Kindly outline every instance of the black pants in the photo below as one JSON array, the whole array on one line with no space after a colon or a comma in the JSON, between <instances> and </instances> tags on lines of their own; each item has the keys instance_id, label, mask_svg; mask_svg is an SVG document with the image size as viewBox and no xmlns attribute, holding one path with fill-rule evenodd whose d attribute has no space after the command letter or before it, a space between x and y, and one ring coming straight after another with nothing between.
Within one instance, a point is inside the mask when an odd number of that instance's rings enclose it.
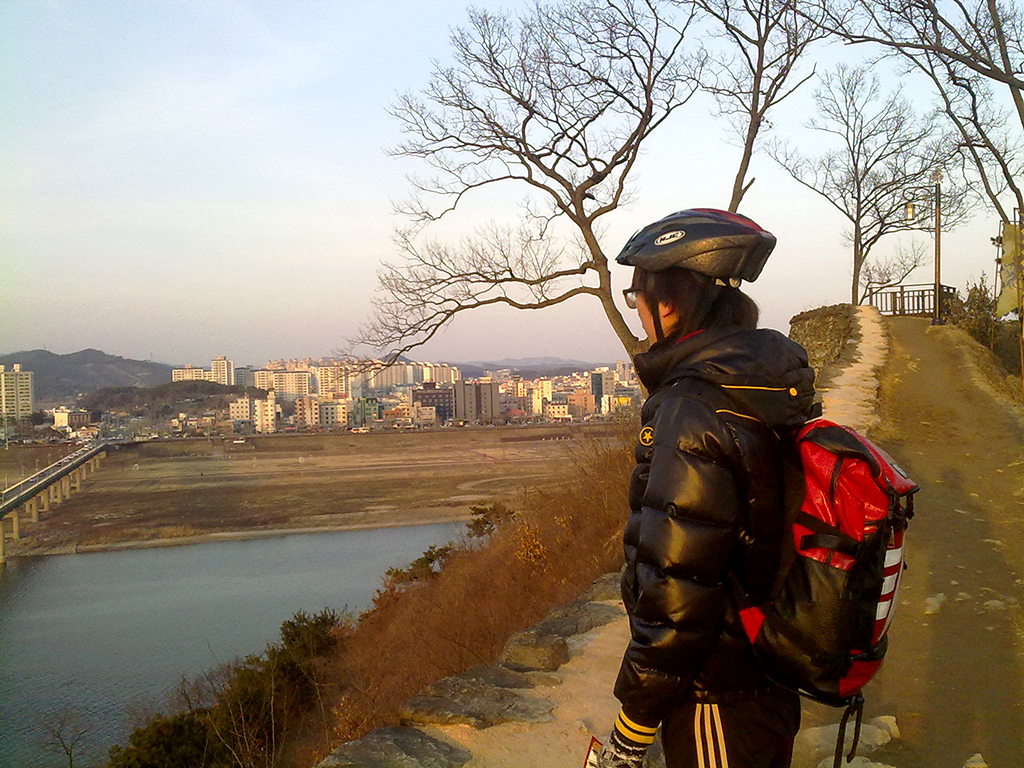
<instances>
[{"instance_id":1,"label":"black pants","mask_svg":"<svg viewBox=\"0 0 1024 768\"><path fill-rule=\"evenodd\" d=\"M799 729L801 709L799 696L780 689L756 697L718 704L686 702L674 709L662 723L662 737L668 768L788 768L791 764L794 740Z\"/></svg>"}]
</instances>

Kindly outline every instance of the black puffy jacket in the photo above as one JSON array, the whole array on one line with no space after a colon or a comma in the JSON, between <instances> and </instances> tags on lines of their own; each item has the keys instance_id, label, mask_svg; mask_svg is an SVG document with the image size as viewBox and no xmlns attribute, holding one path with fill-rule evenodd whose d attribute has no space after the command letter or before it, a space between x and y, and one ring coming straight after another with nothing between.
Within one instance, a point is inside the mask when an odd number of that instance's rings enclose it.
<instances>
[{"instance_id":1,"label":"black puffy jacket","mask_svg":"<svg viewBox=\"0 0 1024 768\"><path fill-rule=\"evenodd\" d=\"M657 345L634 359L638 375L651 393L644 406L630 490L631 514L624 531L626 566L621 584L632 633L614 689L626 715L639 724L657 725L675 701L694 697L712 700L770 686L758 669L739 621L734 596L735 583L756 600L768 597L778 567L783 531L780 434L805 422L813 414L813 375L803 349L777 331L731 329L703 330L672 345Z\"/></svg>"}]
</instances>

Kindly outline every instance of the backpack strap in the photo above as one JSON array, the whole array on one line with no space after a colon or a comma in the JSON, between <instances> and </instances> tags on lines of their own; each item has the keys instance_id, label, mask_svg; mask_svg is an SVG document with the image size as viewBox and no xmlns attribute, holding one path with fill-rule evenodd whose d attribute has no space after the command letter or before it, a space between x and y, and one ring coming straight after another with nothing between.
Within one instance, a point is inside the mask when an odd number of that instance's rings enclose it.
<instances>
[{"instance_id":1,"label":"backpack strap","mask_svg":"<svg viewBox=\"0 0 1024 768\"><path fill-rule=\"evenodd\" d=\"M852 557L858 557L860 550L860 543L843 533L838 529L811 515L801 510L796 513L795 522L800 525L812 531L813 533L802 536L800 543L800 549L821 548L837 551Z\"/></svg>"},{"instance_id":2,"label":"backpack strap","mask_svg":"<svg viewBox=\"0 0 1024 768\"><path fill-rule=\"evenodd\" d=\"M851 761L855 755L859 740L861 729L864 701L863 696L857 692L850 700L843 714L840 724L834 756L833 768L840 768L841 764L847 724L851 715L856 714L855 727L852 745L847 757L847 762Z\"/></svg>"}]
</instances>

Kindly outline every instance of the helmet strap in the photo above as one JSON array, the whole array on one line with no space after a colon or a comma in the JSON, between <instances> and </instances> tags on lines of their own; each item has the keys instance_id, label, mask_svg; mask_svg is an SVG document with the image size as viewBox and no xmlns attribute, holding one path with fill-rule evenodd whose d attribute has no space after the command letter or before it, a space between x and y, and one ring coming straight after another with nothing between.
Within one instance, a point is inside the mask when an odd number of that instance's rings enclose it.
<instances>
[{"instance_id":1,"label":"helmet strap","mask_svg":"<svg viewBox=\"0 0 1024 768\"><path fill-rule=\"evenodd\" d=\"M648 310L650 312L655 332L655 343L665 341L665 337L661 320L661 303L656 299L652 302L649 296L653 293L652 288L654 280L654 276L652 272L647 272L645 278L644 295Z\"/></svg>"},{"instance_id":2,"label":"helmet strap","mask_svg":"<svg viewBox=\"0 0 1024 768\"><path fill-rule=\"evenodd\" d=\"M656 337L656 342L662 342L665 338L660 317L660 302L655 302L655 307L650 307L652 320L654 326Z\"/></svg>"}]
</instances>

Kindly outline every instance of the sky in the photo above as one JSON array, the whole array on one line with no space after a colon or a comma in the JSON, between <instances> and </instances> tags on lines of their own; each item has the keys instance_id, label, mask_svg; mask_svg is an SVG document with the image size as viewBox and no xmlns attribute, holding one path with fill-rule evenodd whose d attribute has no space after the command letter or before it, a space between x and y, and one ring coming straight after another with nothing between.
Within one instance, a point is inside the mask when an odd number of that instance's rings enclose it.
<instances>
[{"instance_id":1,"label":"sky","mask_svg":"<svg viewBox=\"0 0 1024 768\"><path fill-rule=\"evenodd\" d=\"M202 1L4 0L0 10L0 354L42 348L61 354L89 347L130 358L206 366L222 353L240 365L260 365L268 360L328 356L342 349L369 317L380 263L396 259L394 204L409 193L408 175L427 172L417 161L388 154L404 137L388 109L401 93L426 87L432 62L449 60L449 32L466 21L466 0ZM762 324L786 332L792 314L849 299L851 269L842 216L759 153L752 168L755 183L740 209L780 240L761 277L747 288L762 309ZM726 207L738 156L706 98L696 98L676 113L649 141L635 173L632 202L603 219L602 248L613 257L636 229L683 207ZM464 313L411 358L455 362L546 356L606 363L626 357L594 298L580 297L553 309L534 312L492 309ZM994 267L996 215L981 210L969 224L943 236L942 283L962 288ZM445 236L457 238L491 221L511 221L524 192L510 187L445 223ZM811 112L811 87L806 87L772 119L776 134L810 148L817 139L803 124ZM814 54L818 66L860 55L832 46ZM879 254L917 237L931 247L930 235L920 233L884 239ZM615 290L629 286L629 269L617 268ZM485 0L476 6L497 9L525 4ZM929 264L914 275L914 282L932 282ZM924 99L924 87L910 82L910 93Z\"/></svg>"}]
</instances>

